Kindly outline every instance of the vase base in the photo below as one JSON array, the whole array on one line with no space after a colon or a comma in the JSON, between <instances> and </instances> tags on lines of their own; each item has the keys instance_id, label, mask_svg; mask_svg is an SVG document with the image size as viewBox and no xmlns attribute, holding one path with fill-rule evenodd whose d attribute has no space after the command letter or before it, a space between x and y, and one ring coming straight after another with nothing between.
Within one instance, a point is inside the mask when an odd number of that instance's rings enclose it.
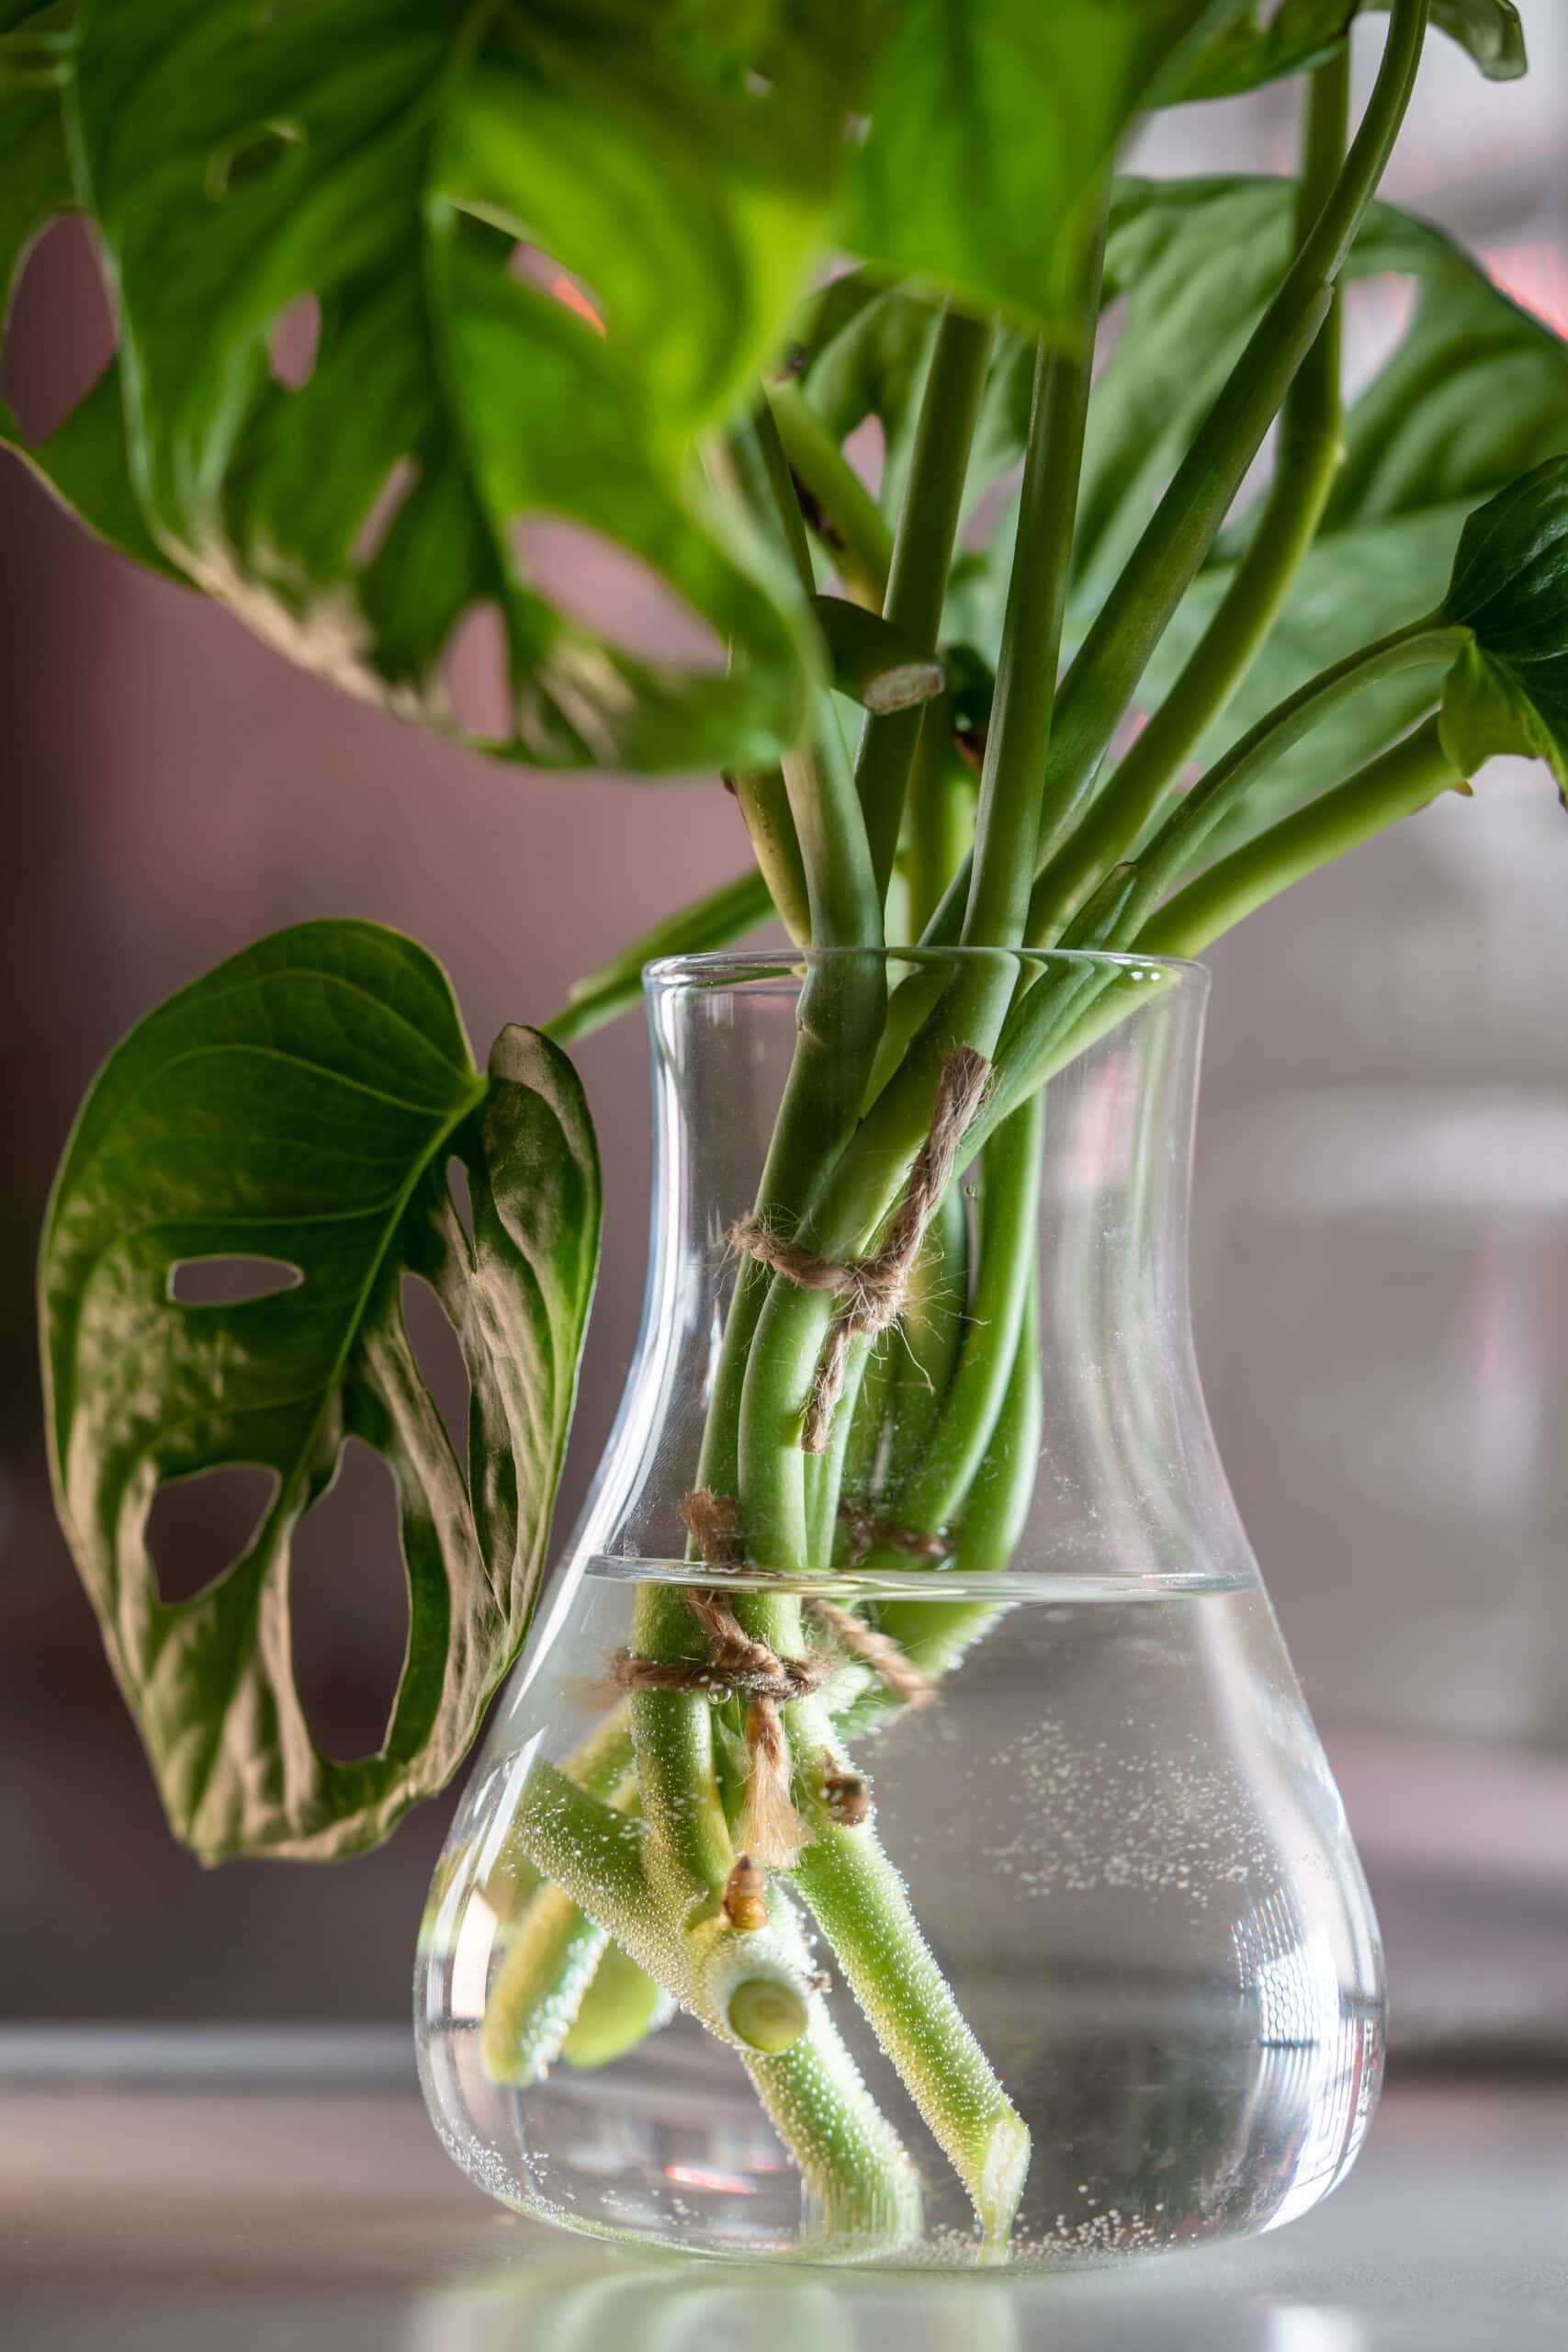
<instances>
[{"instance_id":1,"label":"vase base","mask_svg":"<svg viewBox=\"0 0 1568 2352\"><path fill-rule=\"evenodd\" d=\"M932 2149L919 2221L837 2233L826 2227L758 2105L742 2068L692 2020L682 2017L642 2046L632 2065L581 2072L558 2063L545 2082L477 2100L470 2078L461 2105L489 2126L442 2137L458 2165L487 2193L520 2211L582 2235L740 2262L1012 2276L1088 2268L1259 2233L1316 2205L1350 2168L1374 2098L1382 2021L1374 2011L1346 2018L1333 2042L1240 2043L1205 2030L1201 2000L1109 2020L1105 2001L1085 1995L1065 2043L1046 2064L1054 2085L1027 2101L1035 2123L1028 2189L1004 2247L986 2244ZM438 2113L457 2106L469 2079L480 2061L473 2036L451 2036L422 2053L427 2094ZM863 2067L897 2111L874 2052ZM910 2147L919 2147L919 2120L899 2114ZM1049 2141L1043 2126L1049 2112L1060 2128Z\"/></svg>"}]
</instances>

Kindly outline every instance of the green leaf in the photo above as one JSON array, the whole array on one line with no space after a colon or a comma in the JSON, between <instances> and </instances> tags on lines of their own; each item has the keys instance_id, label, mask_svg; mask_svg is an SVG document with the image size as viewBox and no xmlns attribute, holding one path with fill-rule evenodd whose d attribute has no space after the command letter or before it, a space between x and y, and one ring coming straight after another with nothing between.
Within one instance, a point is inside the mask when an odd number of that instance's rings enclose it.
<instances>
[{"instance_id":1,"label":"green leaf","mask_svg":"<svg viewBox=\"0 0 1568 2352\"><path fill-rule=\"evenodd\" d=\"M871 85L869 131L858 156L849 198L848 242L863 257L920 280L942 282L965 300L1069 331L1077 319L1076 288L1097 185L1134 115L1160 99L1198 41L1233 17L1246 0L906 0Z\"/></svg>"},{"instance_id":2,"label":"green leaf","mask_svg":"<svg viewBox=\"0 0 1568 2352\"><path fill-rule=\"evenodd\" d=\"M835 199L852 74L838 86L866 11L851 1L832 39L819 0L772 0L730 17L708 5L550 0L317 0L309 7L256 7L254 0L96 0L76 74L80 143L118 300L136 490L153 535L171 560L297 659L410 717L453 728L442 662L464 617L491 607L502 621L513 727L488 747L541 764L672 768L771 761L802 731L809 639L791 585L721 519L695 472L691 442L767 357ZM655 658L565 609L522 526L541 516L596 534L636 560L707 633L693 658ZM268 356L281 322L310 300L321 322L308 380L279 381ZM550 285L519 275L525 246Z\"/></svg>"},{"instance_id":3,"label":"green leaf","mask_svg":"<svg viewBox=\"0 0 1568 2352\"><path fill-rule=\"evenodd\" d=\"M328 1858L368 1848L455 1771L522 1640L538 1586L596 1264L601 1193L592 1128L570 1064L536 1032L503 1030L485 1077L475 1070L445 975L416 944L374 925L314 922L278 933L221 965L148 1016L113 1054L85 1102L56 1182L44 1238L40 1281L50 1445L59 1510L176 1834L208 1860L245 1852ZM315 1745L296 1689L289 1622L289 1549L296 1526L329 1488L350 1435L381 1453L397 1486L411 1614L406 1660L382 1748L355 1762L329 1760ZM148 1520L160 1487L237 1464L270 1470L274 1490L247 1544L195 1598L171 1605L159 1597ZM461 1343L472 1388L466 1474L423 1378L402 1320L401 1283L412 1272L433 1287ZM299 1282L227 1305L192 1304L175 1294L181 1266L210 1260L275 1261ZM448 1191L448 1160L465 1169L473 1211L470 1242Z\"/></svg>"},{"instance_id":4,"label":"green leaf","mask_svg":"<svg viewBox=\"0 0 1568 2352\"><path fill-rule=\"evenodd\" d=\"M1473 514L1463 527L1443 616L1473 630L1474 639L1446 681L1441 721L1443 745L1468 777L1495 754L1517 753L1548 761L1568 806L1568 458L1540 465Z\"/></svg>"},{"instance_id":5,"label":"green leaf","mask_svg":"<svg viewBox=\"0 0 1568 2352\"><path fill-rule=\"evenodd\" d=\"M0 328L4 323L22 266L36 239L54 217L73 208L73 188L63 134L62 92L69 77L74 49L74 6L52 0L0 0L0 132L6 162L0 175Z\"/></svg>"},{"instance_id":6,"label":"green leaf","mask_svg":"<svg viewBox=\"0 0 1568 2352\"><path fill-rule=\"evenodd\" d=\"M0 401L0 444L9 447L43 485L84 525L119 553L182 582L187 575L152 539L137 502L130 474L123 403L118 366L112 362L51 435L38 444L28 444L9 409Z\"/></svg>"},{"instance_id":7,"label":"green leaf","mask_svg":"<svg viewBox=\"0 0 1568 2352\"><path fill-rule=\"evenodd\" d=\"M74 69L76 0L0 0L0 148L6 157L0 174L0 331L4 330L20 273L34 245L52 221L78 209L65 144L64 99ZM8 445L80 520L124 554L179 577L177 569L159 552L141 517L131 486L118 369L113 363L56 431L37 447L28 445L11 411L0 401L0 444Z\"/></svg>"},{"instance_id":8,"label":"green leaf","mask_svg":"<svg viewBox=\"0 0 1568 2352\"><path fill-rule=\"evenodd\" d=\"M1397 273L1416 279L1417 300L1404 342L1348 414L1346 459L1319 534L1269 648L1203 752L1213 754L1306 680L1368 640L1415 619L1440 603L1466 517L1523 472L1568 449L1568 346L1549 326L1502 294L1477 263L1431 226L1380 205L1371 211L1349 266L1354 278ZM1278 763L1244 819L1247 833L1382 752L1432 705L1431 679L1416 672L1368 691ZM1234 542L1220 547L1150 672L1149 691L1157 694L1195 643L1228 579ZM1243 837L1233 830L1210 844L1216 856ZM1277 251L1284 247L1286 193L1280 191Z\"/></svg>"},{"instance_id":9,"label":"green leaf","mask_svg":"<svg viewBox=\"0 0 1568 2352\"><path fill-rule=\"evenodd\" d=\"M1442 600L1462 525L1475 507L1530 468L1568 449L1568 347L1550 327L1506 298L1471 258L1436 229L1385 205L1372 207L1348 267L1351 280L1403 276L1415 280L1416 299L1400 346L1348 411L1346 459L1317 538L1264 656L1201 752L1209 760L1311 677L1368 641L1433 610ZM1080 636L1135 543L1153 505L1276 284L1289 247L1292 192L1289 182L1261 179L1127 180L1114 193L1107 260L1107 300L1126 298L1121 333L1091 406L1077 537L1070 633ZM1435 687L1416 671L1367 690L1280 759L1239 820L1249 834L1382 752L1432 706ZM994 662L999 636L1011 518L1003 516L989 544L956 568L943 637L969 640ZM1249 526L1245 515L1216 548L1151 663L1144 692L1151 707L1168 687L1213 614ZM1013 353L999 351L988 406L992 465L1015 463L1026 423ZM1245 836L1227 829L1211 845L1216 856Z\"/></svg>"},{"instance_id":10,"label":"green leaf","mask_svg":"<svg viewBox=\"0 0 1568 2352\"><path fill-rule=\"evenodd\" d=\"M1386 10L1391 0L1286 0L1270 14L1262 0L1252 0L1245 17L1218 33L1195 57L1172 95L1179 102L1242 94L1273 79L1317 66L1341 47L1354 17L1368 7ZM1506 80L1525 74L1528 63L1523 27L1512 0L1433 0L1430 21L1466 50L1488 79Z\"/></svg>"}]
</instances>

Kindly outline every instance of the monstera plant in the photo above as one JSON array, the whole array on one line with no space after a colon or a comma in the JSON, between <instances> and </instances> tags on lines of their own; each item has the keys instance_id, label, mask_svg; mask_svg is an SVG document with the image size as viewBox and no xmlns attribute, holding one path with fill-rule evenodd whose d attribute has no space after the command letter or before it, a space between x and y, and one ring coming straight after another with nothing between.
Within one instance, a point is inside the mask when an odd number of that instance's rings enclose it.
<instances>
[{"instance_id":1,"label":"monstera plant","mask_svg":"<svg viewBox=\"0 0 1568 2352\"><path fill-rule=\"evenodd\" d=\"M1527 64L1509 0L1386 0L1359 36L1377 72L1352 123L1350 0L0 0L0 289L62 215L86 221L118 323L111 365L48 438L30 446L1 408L0 436L92 532L232 612L287 655L414 724L462 737L446 681L454 637L478 609L500 617L507 722L471 747L516 769L721 770L755 851L746 873L637 940L536 1029L508 1028L477 1062L442 971L412 942L365 922L312 922L246 948L152 1012L108 1057L65 1149L43 1238L40 1306L58 1509L176 1833L201 1857L351 1855L450 1780L529 1628L594 1280L600 1193L592 1126L565 1046L633 1004L648 957L718 947L776 918L799 951L947 944L1190 956L1301 876L1517 752L1544 762L1568 795L1568 348L1437 228L1376 200L1430 33L1500 80ZM322 1755L292 1679L290 1538L332 1485L350 1437L379 1454L396 1488L411 1611L405 1667L380 1750L350 1764ZM964 1151L1028 1103L1086 1013L1043 987L1007 1002L890 1000L867 1055L859 1129L837 1140L845 1230L868 1244L929 1138L932 1077L965 1051L985 1067ZM1127 177L1120 161L1142 118L1299 76L1301 162L1284 179ZM261 1465L272 1488L249 1542L190 1600L161 1598L147 1534L159 1488L231 1464ZM550 582L539 523L563 526L659 585L671 651L635 650ZM1413 288L1400 344L1354 401L1342 392L1340 305L1348 283L1393 274ZM468 1430L446 1427L402 1322L403 1277L429 1285L460 1341L473 1392ZM717 1430L790 1266L754 1267ZM247 1296L186 1295L181 1269L225 1258L272 1268ZM789 1464L740 1462L739 1522L761 1529ZM801 1448L806 1395L779 1446Z\"/></svg>"}]
</instances>

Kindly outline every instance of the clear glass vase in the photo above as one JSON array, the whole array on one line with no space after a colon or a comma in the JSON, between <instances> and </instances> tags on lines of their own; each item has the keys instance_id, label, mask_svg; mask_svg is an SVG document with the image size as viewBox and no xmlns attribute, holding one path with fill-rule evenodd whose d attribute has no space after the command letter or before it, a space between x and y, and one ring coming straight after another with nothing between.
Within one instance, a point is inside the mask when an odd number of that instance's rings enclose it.
<instances>
[{"instance_id":1,"label":"clear glass vase","mask_svg":"<svg viewBox=\"0 0 1568 2352\"><path fill-rule=\"evenodd\" d=\"M593 1494L501 1706L436 1875L423 1931L415 2004L423 2077L439 2132L460 2166L500 2199L581 2230L710 2253L897 2265L1055 2267L1268 2229L1310 2209L1352 2162L1377 2093L1383 2016L1378 1934L1342 1810L1215 1453L1190 1346L1186 1264L1191 1134L1206 978L1196 967L1095 956L702 956L649 971L656 1136L651 1263L641 1340ZM1013 994L1086 989L1089 1007L1038 1092L926 1177L948 1182L880 1335L857 1329L820 1453L801 1452L801 1425L846 1300L829 1294L780 1361L755 1300L803 1288L800 1266L760 1264L747 1215L761 1197L765 1233L794 1233L774 1124L807 1140L785 1173L818 1181L885 1074L821 1040L891 1003L888 1030L908 1035L1001 967ZM748 1313L755 1326L740 1392L723 1335ZM794 1531L788 1558L759 1557L750 1519ZM873 1187L879 1213L917 1184L902 1161Z\"/></svg>"}]
</instances>

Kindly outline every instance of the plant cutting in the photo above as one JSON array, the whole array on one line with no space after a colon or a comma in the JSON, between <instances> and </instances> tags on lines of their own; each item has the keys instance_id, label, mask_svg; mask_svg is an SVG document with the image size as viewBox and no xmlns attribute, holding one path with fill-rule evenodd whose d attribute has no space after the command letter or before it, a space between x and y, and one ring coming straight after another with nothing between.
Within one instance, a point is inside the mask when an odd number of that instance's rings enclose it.
<instances>
[{"instance_id":1,"label":"plant cutting","mask_svg":"<svg viewBox=\"0 0 1568 2352\"><path fill-rule=\"evenodd\" d=\"M1209 1440L1185 1322L1183 1193L1207 945L1293 883L1517 752L1568 780L1568 349L1439 232L1377 199L1430 35L1503 79L1526 66L1508 0L1390 0L1364 101L1351 107L1352 0L840 0L413 6L413 0L0 0L0 279L62 213L89 221L118 318L115 361L49 439L14 451L111 545L223 602L283 651L412 721L460 735L443 665L476 609L500 618L509 727L474 748L523 767L722 772L712 821L748 835L752 863L475 1059L442 971L414 943L364 921L304 923L243 950L152 1012L109 1057L66 1145L43 1236L39 1298L58 1509L175 1833L201 1858L353 1856L449 1782L525 1644L439 1869L422 1932L417 2013L427 2091L447 2145L483 2187L577 2226L705 2248L868 2262L1051 2265L1267 2226L1314 2202L1349 2165L1376 2094L1382 2004L1375 1928L1340 1812ZM590 1506L533 1632L598 1254L599 1168L570 1045L638 1001L645 975L658 1088L660 1215L643 1343ZM294 1683L288 1548L354 1442L380 1455L397 1493L411 1621L402 1679L374 1755L324 1756ZM1290 77L1301 95L1293 177L1151 181L1122 169L1142 118ZM271 1474L252 1536L192 1600L163 1600L147 1531L159 1489L244 1464ZM540 555L541 519L610 548L667 600L663 652L576 608ZM1345 288L1393 273L1416 284L1400 347L1348 405L1339 348ZM467 1428L442 1418L404 1317L411 1281L439 1300L468 1374ZM220 1301L186 1284L213 1262L252 1277ZM771 922L785 944L722 953Z\"/></svg>"}]
</instances>

